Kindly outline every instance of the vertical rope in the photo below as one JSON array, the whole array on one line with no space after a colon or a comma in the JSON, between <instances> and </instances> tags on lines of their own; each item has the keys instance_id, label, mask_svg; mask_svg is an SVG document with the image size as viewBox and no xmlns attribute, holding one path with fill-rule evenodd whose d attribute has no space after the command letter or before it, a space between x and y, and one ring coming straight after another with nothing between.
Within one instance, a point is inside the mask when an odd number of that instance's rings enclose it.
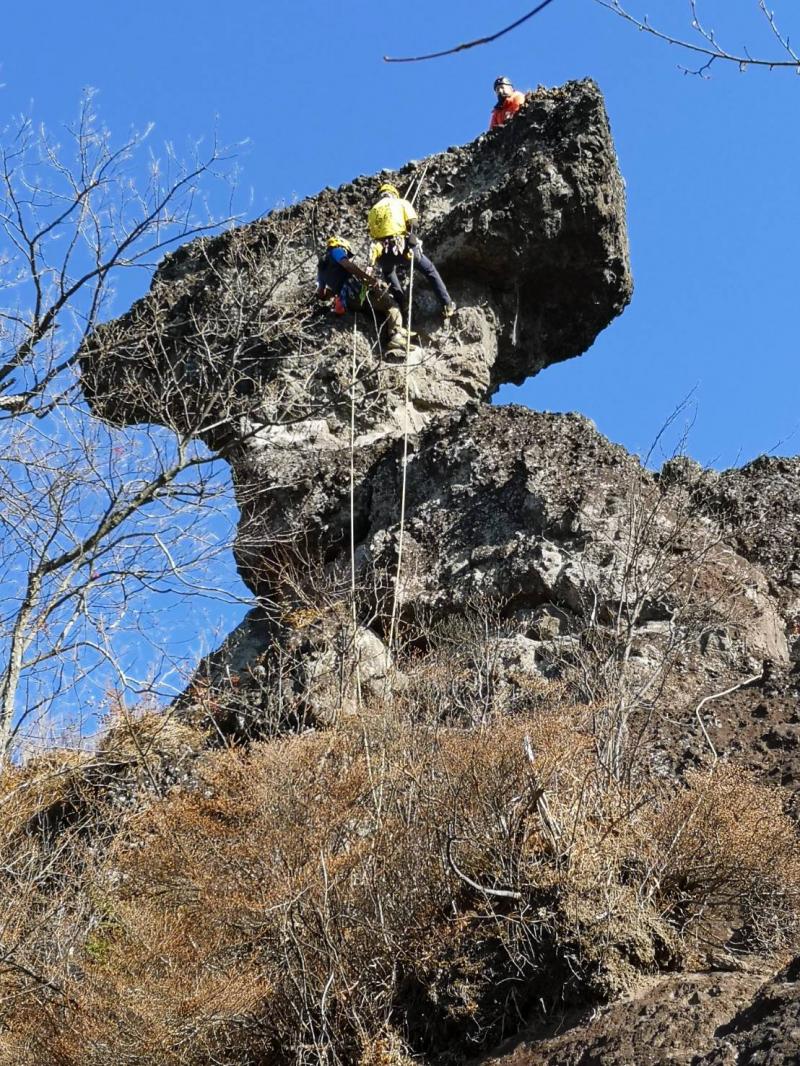
<instances>
[{"instance_id":1,"label":"vertical rope","mask_svg":"<svg viewBox=\"0 0 800 1066\"><path fill-rule=\"evenodd\" d=\"M406 500L408 448L409 430L409 374L412 322L414 267L414 259L412 251L409 279L409 290L407 334L405 358L404 393L404 427L401 486L400 514L398 540L397 564L391 613L389 635L387 647L391 655L394 645L402 563L402 554L404 535Z\"/></svg>"},{"instance_id":2,"label":"vertical rope","mask_svg":"<svg viewBox=\"0 0 800 1066\"><path fill-rule=\"evenodd\" d=\"M350 427L350 550L351 576L351 608L353 631L353 652L355 656L356 696L357 706L361 707L361 691L360 666L356 644L357 623L356 594L355 544L355 524L354 519L355 491L355 409L357 362L357 319L354 314L350 392L351 396Z\"/></svg>"}]
</instances>

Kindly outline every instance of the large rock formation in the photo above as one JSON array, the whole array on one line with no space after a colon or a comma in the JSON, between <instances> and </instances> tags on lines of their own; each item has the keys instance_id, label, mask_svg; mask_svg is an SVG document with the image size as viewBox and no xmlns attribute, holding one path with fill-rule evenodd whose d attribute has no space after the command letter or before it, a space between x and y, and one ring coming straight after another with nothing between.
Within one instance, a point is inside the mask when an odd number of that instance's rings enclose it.
<instances>
[{"instance_id":1,"label":"large rock formation","mask_svg":"<svg viewBox=\"0 0 800 1066\"><path fill-rule=\"evenodd\" d=\"M451 325L442 327L431 295L415 284L413 323L420 341L407 359L383 352L376 322L337 321L310 301L319 246L333 230L358 241L378 180L364 177L211 240L196 241L165 259L147 297L89 339L82 361L86 393L96 412L114 422L158 422L201 437L230 460L241 514L236 560L260 604L202 670L215 688L216 727L253 735L326 719L353 706L363 690L404 692L410 681L389 637L397 629L416 652L453 619L479 618L491 683L480 691L494 708L513 708L514 695L555 681L608 715L609 766L624 733L648 738L650 767L663 775L730 753L787 789L788 807L800 781L800 721L786 710L796 700L800 571L795 522L800 511L800 460L761 460L740 471L707 474L685 459L669 463L658 476L600 435L584 417L489 406L494 390L585 351L631 297L623 191L601 97L592 82L535 92L513 122L466 145L381 176L417 197L425 243L459 306ZM699 1019L686 1038L686 1055L711 1053L719 1011ZM568 1062L575 1046L563 1041L551 1053L508 1062ZM623 1049L612 1062L646 1061ZM755 982L739 981L737 995L752 995ZM182 702L190 710L197 692L193 685ZM469 657L466 640L452 654ZM346 676L345 658L359 666Z\"/></svg>"},{"instance_id":2,"label":"large rock formation","mask_svg":"<svg viewBox=\"0 0 800 1066\"><path fill-rule=\"evenodd\" d=\"M781 669L790 662L786 623L797 615L796 562L788 516L761 487L762 509L748 507L747 474L705 475L676 462L657 479L581 419L486 406L494 389L584 351L631 297L623 189L599 91L588 81L536 92L516 120L468 145L384 174L418 199L426 246L460 306L450 327L442 327L431 295L417 286L412 319L420 340L407 359L383 352L377 323L362 315L356 329L311 305L315 259L325 234L337 231L358 240L377 182L364 177L216 238L199 240L169 255L156 273L150 294L91 338L82 356L86 391L97 412L116 422L161 421L223 450L231 462L241 517L236 553L242 575L261 604L211 664L242 676L272 648L281 647L296 665L292 689L317 713L330 696L319 678L336 672L343 589L356 588L358 630L352 638L376 677L384 678L391 658L384 644L392 615L408 627L491 603L504 621L501 661L548 678L574 663L588 628L605 627L639 690L664 693L655 676L668 661L672 696L685 703L760 674L765 660Z\"/></svg>"},{"instance_id":3,"label":"large rock formation","mask_svg":"<svg viewBox=\"0 0 800 1066\"><path fill-rule=\"evenodd\" d=\"M160 421L224 449L231 462L242 515L236 553L244 579L261 598L272 627L265 633L258 616L247 624L245 646L252 651L253 630L262 629L261 644L276 640L275 623L297 613L319 587L319 570L346 566L352 510L359 549L359 583L389 561L390 551L375 551L381 536L375 521L387 522L385 542L398 515L396 486L379 486L397 462L396 443L407 429L415 436L453 412L477 408L502 382L518 381L554 362L580 354L625 305L631 295L623 190L601 97L590 81L535 93L514 122L465 146L385 174L418 201L426 247L444 275L460 307L448 329L442 327L430 295L418 286L412 320L420 338L408 361L384 353L373 321L364 315L356 332L312 303L316 258L325 235L336 230L358 240L378 183L365 177L212 240L198 240L168 257L156 273L150 294L120 319L100 329L87 344L82 361L86 392L97 413L117 422ZM380 491L389 493L379 517L370 513ZM374 617L376 604L364 605L363 616ZM425 439L435 447L436 430Z\"/></svg>"}]
</instances>

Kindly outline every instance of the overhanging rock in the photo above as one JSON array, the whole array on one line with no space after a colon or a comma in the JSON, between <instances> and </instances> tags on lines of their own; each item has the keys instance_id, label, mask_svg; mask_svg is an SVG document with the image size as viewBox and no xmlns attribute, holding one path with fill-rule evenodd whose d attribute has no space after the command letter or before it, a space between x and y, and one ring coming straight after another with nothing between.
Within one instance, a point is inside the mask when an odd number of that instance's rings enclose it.
<instances>
[{"instance_id":1,"label":"overhanging rock","mask_svg":"<svg viewBox=\"0 0 800 1066\"><path fill-rule=\"evenodd\" d=\"M196 240L167 257L155 274L150 293L121 318L100 328L82 352L83 385L95 412L115 423L158 422L201 437L213 447L224 447L231 461L243 520L237 555L244 579L260 594L277 595L272 547L303 535L316 555L339 551L344 510L349 510L350 454L354 452L357 509L370 489L368 473L407 427L417 434L451 412L486 401L503 382L518 382L555 362L581 354L630 300L631 290L623 188L600 91L587 81L535 92L512 122L466 145L372 178L363 177L213 239ZM413 322L420 340L409 361L382 352L375 322L361 315L356 331L313 301L317 255L326 235L338 231L367 259L366 217L379 181L389 178L417 201L426 248L441 271L460 309L445 328L432 296L417 284Z\"/></svg>"},{"instance_id":2,"label":"overhanging rock","mask_svg":"<svg viewBox=\"0 0 800 1066\"><path fill-rule=\"evenodd\" d=\"M461 310L448 333L441 331L433 301L420 285L415 319L425 352L412 374L414 428L439 413L488 396L503 382L519 382L550 364L581 354L631 299L624 193L601 94L594 83L586 81L535 92L512 122L467 144L378 177L395 181L404 193L416 196L426 250L436 262ZM85 348L82 363L86 392L97 413L120 423L161 421L220 440L220 409L205 411L202 397L215 390L226 396L231 417L245 408L277 432L291 424L293 448L305 420L317 446L320 427L325 441L335 446L350 427L341 399L350 374L349 332L329 325L310 305L319 246L330 232L340 232L367 253L366 216L376 194L376 178L362 177L215 238L196 240L167 257L156 272L150 293L123 317L97 331ZM369 404L359 403L359 433L396 433L402 391L397 374L387 373L365 321L358 354L362 388L380 393Z\"/></svg>"}]
</instances>

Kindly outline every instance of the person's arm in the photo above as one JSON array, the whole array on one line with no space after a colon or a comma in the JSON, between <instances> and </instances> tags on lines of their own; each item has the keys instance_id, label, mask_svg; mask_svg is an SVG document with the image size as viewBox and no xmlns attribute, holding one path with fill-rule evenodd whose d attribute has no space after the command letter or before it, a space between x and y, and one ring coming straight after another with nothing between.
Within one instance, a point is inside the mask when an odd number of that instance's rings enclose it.
<instances>
[{"instance_id":1,"label":"person's arm","mask_svg":"<svg viewBox=\"0 0 800 1066\"><path fill-rule=\"evenodd\" d=\"M416 211L412 204L408 200L402 199L401 202L406 229L410 233L414 223L419 219Z\"/></svg>"},{"instance_id":2,"label":"person's arm","mask_svg":"<svg viewBox=\"0 0 800 1066\"><path fill-rule=\"evenodd\" d=\"M340 261L341 267L349 274L361 281L370 288L378 288L382 287L382 282L371 273L358 265L351 259L344 259Z\"/></svg>"}]
</instances>

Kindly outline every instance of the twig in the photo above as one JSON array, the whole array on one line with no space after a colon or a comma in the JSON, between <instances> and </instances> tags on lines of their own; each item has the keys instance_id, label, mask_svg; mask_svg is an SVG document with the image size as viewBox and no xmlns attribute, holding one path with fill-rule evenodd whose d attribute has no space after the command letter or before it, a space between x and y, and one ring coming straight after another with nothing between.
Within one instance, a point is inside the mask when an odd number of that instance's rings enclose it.
<instances>
[{"instance_id":1,"label":"twig","mask_svg":"<svg viewBox=\"0 0 800 1066\"><path fill-rule=\"evenodd\" d=\"M698 704L695 710L695 715L705 738L711 750L715 762L718 760L719 756L717 751L711 740L704 723L700 715L701 708L708 702L721 698L734 692L760 679L764 674L756 674L724 690L709 695L703 698Z\"/></svg>"},{"instance_id":2,"label":"twig","mask_svg":"<svg viewBox=\"0 0 800 1066\"><path fill-rule=\"evenodd\" d=\"M460 838L449 837L447 842L446 851L446 855L448 863L455 874L463 881L475 890L479 892L493 897L510 899L518 902L522 900L522 894L518 892L510 890L489 888L480 884L469 877L460 870L452 856L452 848L453 844L459 842Z\"/></svg>"},{"instance_id":3,"label":"twig","mask_svg":"<svg viewBox=\"0 0 800 1066\"><path fill-rule=\"evenodd\" d=\"M548 6L553 0L544 0L539 5L515 22L492 35L459 44L451 48L434 53L412 57L383 57L384 61L390 63L400 63L415 62L438 58L453 54L492 42L515 29Z\"/></svg>"},{"instance_id":4,"label":"twig","mask_svg":"<svg viewBox=\"0 0 800 1066\"><path fill-rule=\"evenodd\" d=\"M708 44L702 45L678 38L658 29L650 24L647 18L638 19L623 8L620 0L594 0L599 4L630 23L638 29L651 35L664 42L707 57L708 61L695 71L681 67L684 73L698 75L703 77L714 61L718 59L734 63L743 71L749 66L766 67L771 70L775 68L791 68L800 72L800 58L790 46L788 37L783 37L774 22L774 13L768 12L765 5L765 0L759 0L759 6L767 19L774 34L792 58L787 60L755 58L745 49L741 56L728 51L719 44L713 32L705 29L700 22L696 8L696 0L691 0L692 25Z\"/></svg>"}]
</instances>

